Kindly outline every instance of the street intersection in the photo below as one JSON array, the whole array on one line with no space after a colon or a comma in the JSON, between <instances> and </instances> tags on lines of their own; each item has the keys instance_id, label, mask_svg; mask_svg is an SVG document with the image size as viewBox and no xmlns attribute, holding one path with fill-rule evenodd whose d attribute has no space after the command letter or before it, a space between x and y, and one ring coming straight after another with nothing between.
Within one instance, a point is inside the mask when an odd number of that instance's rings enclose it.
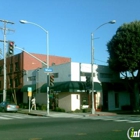
<instances>
[{"instance_id":1,"label":"street intersection","mask_svg":"<svg viewBox=\"0 0 140 140\"><path fill-rule=\"evenodd\" d=\"M119 122L136 123L140 123L140 115L95 115L93 116L88 114L84 114L76 113L78 114L68 113L52 113L48 116L42 115L29 114L15 113L11 113L5 112L7 113L1 113L0 111L0 120L5 120L22 119L38 119L47 118L45 119L52 118L64 118L79 119L90 120L94 120L111 121Z\"/></svg>"}]
</instances>

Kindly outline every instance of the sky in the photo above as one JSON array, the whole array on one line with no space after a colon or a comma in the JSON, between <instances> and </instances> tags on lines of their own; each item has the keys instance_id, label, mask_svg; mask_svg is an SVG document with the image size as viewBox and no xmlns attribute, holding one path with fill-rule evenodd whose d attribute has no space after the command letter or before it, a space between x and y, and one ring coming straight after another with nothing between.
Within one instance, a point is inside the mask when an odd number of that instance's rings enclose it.
<instances>
[{"instance_id":1,"label":"sky","mask_svg":"<svg viewBox=\"0 0 140 140\"><path fill-rule=\"evenodd\" d=\"M6 40L14 41L16 46L25 50L30 53L37 53L46 55L47 51L46 43L47 41L47 35L43 28L48 32L49 39L48 40L49 44L49 48L48 53L52 55L71 58L71 62L91 63L91 33L95 34L93 42L94 46L94 63L100 65L107 65L107 61L109 56L106 45L111 39L116 32L119 27L125 23L129 23L136 20L140 20L140 0L0 0L0 19L9 21L15 24L6 24L6 28L14 31L6 30ZM116 24L106 24L97 30L96 30L101 24L107 23L112 20L116 20ZM0 40L3 40L4 34L3 30L1 28L0 32ZM27 24L22 24L18 21L25 20L31 22ZM0 42L0 48L3 54L3 42ZM21 50L15 48L14 52L16 54L21 52ZM4 27L4 23L0 21L0 28ZM36 24L40 26L36 26ZM42 28L38 27L41 26Z\"/></svg>"}]
</instances>

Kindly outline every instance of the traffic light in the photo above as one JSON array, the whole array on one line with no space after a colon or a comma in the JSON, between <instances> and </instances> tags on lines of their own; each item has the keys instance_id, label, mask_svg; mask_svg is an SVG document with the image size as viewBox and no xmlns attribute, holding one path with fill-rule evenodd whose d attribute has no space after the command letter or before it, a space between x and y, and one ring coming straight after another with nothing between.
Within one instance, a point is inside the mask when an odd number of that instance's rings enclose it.
<instances>
[{"instance_id":1,"label":"traffic light","mask_svg":"<svg viewBox=\"0 0 140 140\"><path fill-rule=\"evenodd\" d=\"M10 55L14 55L14 42L13 41L9 41L8 46L8 54Z\"/></svg>"},{"instance_id":2,"label":"traffic light","mask_svg":"<svg viewBox=\"0 0 140 140\"><path fill-rule=\"evenodd\" d=\"M91 89L91 83L92 85L91 78L90 76L86 76L86 89Z\"/></svg>"},{"instance_id":3,"label":"traffic light","mask_svg":"<svg viewBox=\"0 0 140 140\"><path fill-rule=\"evenodd\" d=\"M51 87L54 86L54 75L50 75L49 81L50 79L49 83L50 88Z\"/></svg>"}]
</instances>

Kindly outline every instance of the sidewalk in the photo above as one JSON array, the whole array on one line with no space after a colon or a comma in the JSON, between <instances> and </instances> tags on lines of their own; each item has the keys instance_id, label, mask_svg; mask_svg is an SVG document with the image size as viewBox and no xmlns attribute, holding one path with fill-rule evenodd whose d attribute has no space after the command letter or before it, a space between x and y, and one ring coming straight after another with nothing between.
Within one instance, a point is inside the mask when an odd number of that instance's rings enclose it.
<instances>
[{"instance_id":1,"label":"sidewalk","mask_svg":"<svg viewBox=\"0 0 140 140\"><path fill-rule=\"evenodd\" d=\"M117 113L107 112L95 112L95 114L92 114L88 112L89 113L73 113L59 112L51 111L50 109L49 114L50 115L47 115L47 111L46 110L42 111L44 110L30 110L30 113L28 109L19 109L18 113L21 113L30 115L39 116L54 117L68 117L77 116L86 117L86 116L90 117L94 116L92 117L97 116L112 116L117 115Z\"/></svg>"}]
</instances>

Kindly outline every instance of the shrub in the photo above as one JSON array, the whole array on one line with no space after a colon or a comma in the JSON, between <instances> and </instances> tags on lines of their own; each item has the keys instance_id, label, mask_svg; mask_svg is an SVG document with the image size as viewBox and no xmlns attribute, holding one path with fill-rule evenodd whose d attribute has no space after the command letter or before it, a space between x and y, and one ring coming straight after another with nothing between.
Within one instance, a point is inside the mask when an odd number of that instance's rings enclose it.
<instances>
[{"instance_id":1,"label":"shrub","mask_svg":"<svg viewBox=\"0 0 140 140\"><path fill-rule=\"evenodd\" d=\"M43 104L41 106L41 110L47 110L47 105Z\"/></svg>"},{"instance_id":2,"label":"shrub","mask_svg":"<svg viewBox=\"0 0 140 140\"><path fill-rule=\"evenodd\" d=\"M80 109L77 109L73 112L77 113L82 112Z\"/></svg>"},{"instance_id":3,"label":"shrub","mask_svg":"<svg viewBox=\"0 0 140 140\"><path fill-rule=\"evenodd\" d=\"M41 110L41 105L37 104L36 103L36 108L37 110Z\"/></svg>"},{"instance_id":4,"label":"shrub","mask_svg":"<svg viewBox=\"0 0 140 140\"><path fill-rule=\"evenodd\" d=\"M91 112L91 108L86 108L84 109L81 110L85 113L90 112Z\"/></svg>"},{"instance_id":5,"label":"shrub","mask_svg":"<svg viewBox=\"0 0 140 140\"><path fill-rule=\"evenodd\" d=\"M56 108L54 111L61 112L65 112L65 109L64 109L57 107Z\"/></svg>"}]
</instances>

